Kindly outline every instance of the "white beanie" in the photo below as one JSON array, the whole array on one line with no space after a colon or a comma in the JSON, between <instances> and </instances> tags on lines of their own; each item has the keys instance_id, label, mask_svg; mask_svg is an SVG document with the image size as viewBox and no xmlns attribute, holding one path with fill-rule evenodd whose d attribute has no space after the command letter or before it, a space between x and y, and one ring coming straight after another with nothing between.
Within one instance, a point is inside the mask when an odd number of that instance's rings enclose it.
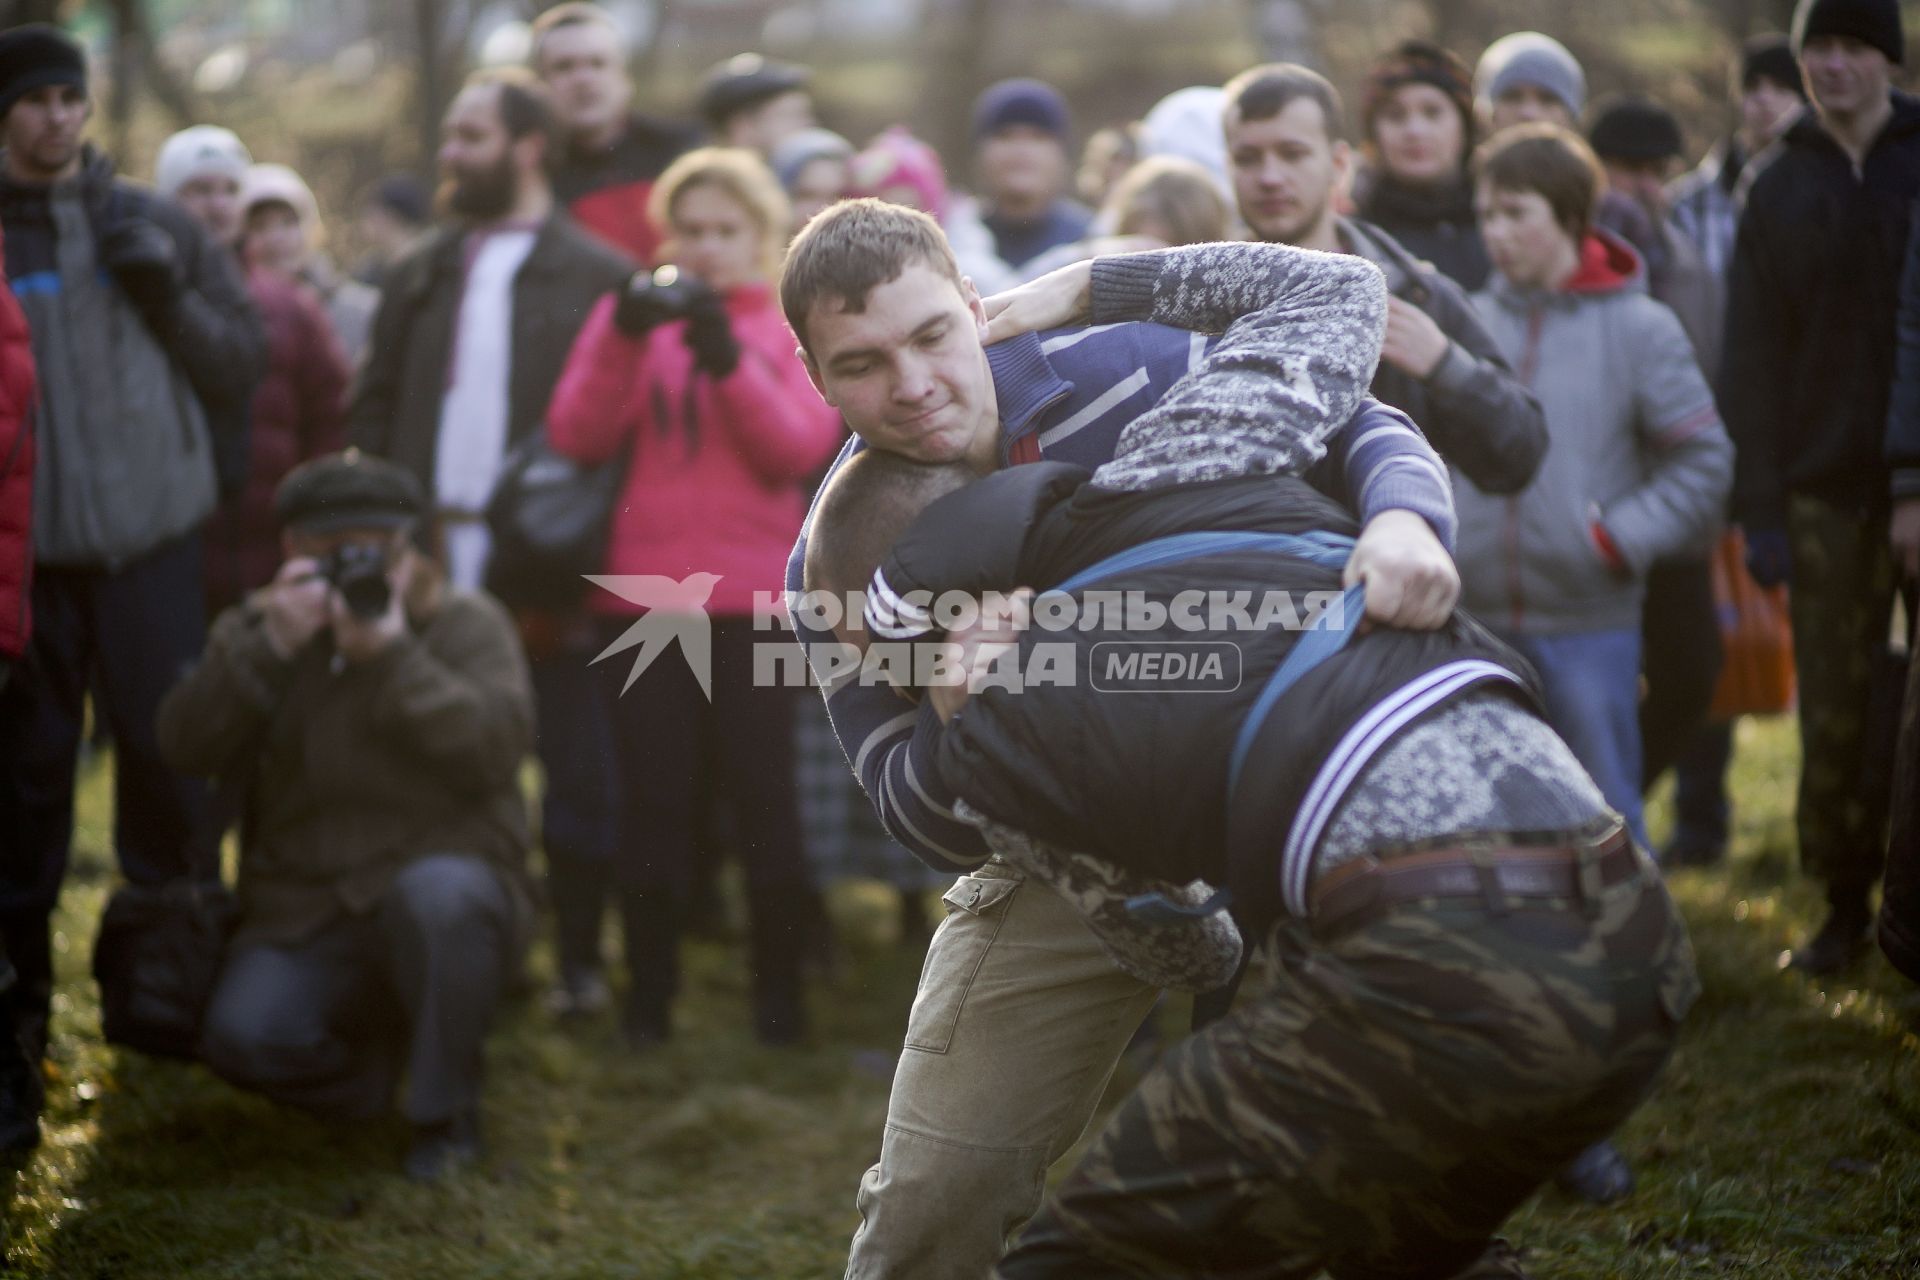
<instances>
[{"instance_id":1,"label":"white beanie","mask_svg":"<svg viewBox=\"0 0 1920 1280\"><path fill-rule=\"evenodd\" d=\"M264 163L253 165L247 170L242 183L242 211L249 212L259 204L274 202L284 203L292 209L310 244L319 244L322 229L317 202L310 188L295 170L282 164Z\"/></svg>"},{"instance_id":2,"label":"white beanie","mask_svg":"<svg viewBox=\"0 0 1920 1280\"><path fill-rule=\"evenodd\" d=\"M162 195L173 197L190 180L208 174L228 175L238 184L244 181L252 157L235 133L217 126L199 125L174 133L161 147L156 163L154 183Z\"/></svg>"},{"instance_id":3,"label":"white beanie","mask_svg":"<svg viewBox=\"0 0 1920 1280\"><path fill-rule=\"evenodd\" d=\"M1224 89L1218 87L1196 86L1178 90L1159 101L1143 118L1140 133L1141 157L1172 156L1195 162L1205 168L1223 194L1231 200L1232 192L1223 124Z\"/></svg>"}]
</instances>

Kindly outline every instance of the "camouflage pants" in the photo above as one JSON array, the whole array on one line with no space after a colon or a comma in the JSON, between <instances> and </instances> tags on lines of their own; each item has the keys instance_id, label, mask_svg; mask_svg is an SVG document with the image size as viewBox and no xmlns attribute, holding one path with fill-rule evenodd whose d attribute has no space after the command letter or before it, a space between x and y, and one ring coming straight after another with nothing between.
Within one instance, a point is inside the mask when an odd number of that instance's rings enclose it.
<instances>
[{"instance_id":1,"label":"camouflage pants","mask_svg":"<svg viewBox=\"0 0 1920 1280\"><path fill-rule=\"evenodd\" d=\"M1804 496L1791 498L1788 523L1793 569L1790 600L1803 757L1795 824L1802 861L1807 871L1828 883L1830 896L1865 896L1880 873L1890 782L1888 759L1892 749L1890 717L1875 717L1876 672L1884 662L1889 617L1896 587L1885 513L1872 517Z\"/></svg>"},{"instance_id":2,"label":"camouflage pants","mask_svg":"<svg viewBox=\"0 0 1920 1280\"><path fill-rule=\"evenodd\" d=\"M1677 1024L1698 991L1685 931L1655 873L1648 870L1586 904L1510 903L1502 914L1465 900L1408 904L1323 943L1296 921L1280 925L1270 947L1273 987L1169 1053L1116 1112L1084 1159L1050 1199L996 1273L1004 1279L1184 1276L1281 1280L1329 1271L1336 1277L1450 1277L1480 1257L1501 1221L1573 1156L1614 1129L1642 1099L1670 1053Z\"/></svg>"}]
</instances>

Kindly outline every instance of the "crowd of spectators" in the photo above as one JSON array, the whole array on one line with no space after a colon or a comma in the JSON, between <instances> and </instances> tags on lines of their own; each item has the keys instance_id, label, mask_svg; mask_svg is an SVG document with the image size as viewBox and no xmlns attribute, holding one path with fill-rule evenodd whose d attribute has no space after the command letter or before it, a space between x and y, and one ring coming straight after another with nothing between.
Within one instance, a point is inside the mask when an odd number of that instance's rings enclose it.
<instances>
[{"instance_id":1,"label":"crowd of spectators","mask_svg":"<svg viewBox=\"0 0 1920 1280\"><path fill-rule=\"evenodd\" d=\"M1894 820L1882 936L1895 963L1920 980L1920 860L1911 813L1920 741L1895 715L1909 672L1889 637L1920 573L1920 195L1920 104L1893 86L1906 46L1892 0L1803 0L1792 35L1755 36L1731 60L1723 133L1694 164L1673 113L1636 93L1589 103L1584 68L1549 35L1508 34L1468 62L1420 40L1385 50L1351 99L1308 68L1272 64L1142 105L1141 119L1078 136L1066 96L1027 77L986 86L971 109L969 155L944 158L902 126L860 142L818 122L805 68L745 53L712 69L685 121L640 114L621 28L593 4L564 3L535 22L527 66L476 72L446 109L433 193L412 176L383 179L355 212L368 257L345 271L327 252L330 220L301 175L213 124L177 132L136 182L85 138L94 103L83 48L50 26L0 32L0 216L7 284L0 303L0 984L12 1032L0 1068L0 1139L34 1144L52 984L49 923L67 867L82 739L89 719L112 738L118 870L137 887L217 878L222 838L238 831L238 912L205 1007L199 1057L224 1079L300 1106L353 1118L400 1109L417 1129L407 1171L428 1180L478 1156L484 1037L537 935L554 944L550 1015L583 1026L617 1005L624 1045L641 1052L672 1039L682 937L712 914L716 866L744 871L752 1032L773 1047L806 1040L809 976L831 960L820 886L848 874L881 879L900 895L903 942L925 944L927 898L948 865L906 796L860 794L861 745L838 743L816 696L762 678L753 652L815 487L848 436L775 297L788 241L823 209L868 196L930 214L981 296L1101 255L1227 240L1269 241L1367 259L1392 295L1373 396L1413 420L1451 471L1463 603L1539 671L1549 719L1643 847L1642 795L1671 769L1677 786L1667 868L1711 865L1727 853L1732 745L1713 557L1732 538L1757 589L1788 588L1803 756L1795 834L1831 910L1792 963L1826 975L1862 961ZM501 496L549 467L602 496L595 556L570 575L528 578L501 532ZM697 616L707 667L656 651L658 615ZM1625 1195L1631 1174L1609 1149L1570 1183L1597 1201ZM607 963L606 917L619 923L624 973Z\"/></svg>"}]
</instances>

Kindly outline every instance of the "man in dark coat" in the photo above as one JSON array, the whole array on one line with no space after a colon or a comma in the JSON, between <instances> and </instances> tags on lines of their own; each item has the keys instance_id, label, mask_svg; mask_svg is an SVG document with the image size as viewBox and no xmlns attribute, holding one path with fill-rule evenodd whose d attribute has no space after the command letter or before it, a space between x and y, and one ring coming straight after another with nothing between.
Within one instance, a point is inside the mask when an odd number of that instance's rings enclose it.
<instances>
[{"instance_id":1,"label":"man in dark coat","mask_svg":"<svg viewBox=\"0 0 1920 1280\"><path fill-rule=\"evenodd\" d=\"M41 1049L51 980L47 924L63 879L71 841L75 779L87 694L112 732L115 749L115 846L122 872L134 883L153 886L181 876L213 852L210 795L202 785L177 776L161 759L153 728L155 707L174 677L204 646L200 531L221 490L245 475L245 409L264 363L265 341L233 262L181 208L115 176L109 161L80 140L90 113L84 52L58 28L30 25L0 33L0 107L7 145L0 163L0 222L6 229L6 275L27 316L41 389L35 417L33 636L26 662L0 697L0 927L21 982L16 997L33 1054Z\"/></svg>"},{"instance_id":2,"label":"man in dark coat","mask_svg":"<svg viewBox=\"0 0 1920 1280\"><path fill-rule=\"evenodd\" d=\"M579 329L596 300L629 278L634 264L584 231L557 205L544 165L558 132L545 88L523 70L477 74L447 110L441 154L443 222L388 273L369 351L351 398L347 424L352 442L409 470L419 480L440 522L453 585L474 590L486 581L490 544L483 516L508 449L537 431ZM605 1004L598 938L614 837L611 730L589 662L598 648L585 615L527 608L508 597L521 625L540 713L537 747L548 779L541 828L561 941L561 985L555 996L565 1011Z\"/></svg>"},{"instance_id":3,"label":"man in dark coat","mask_svg":"<svg viewBox=\"0 0 1920 1280\"><path fill-rule=\"evenodd\" d=\"M1333 196L1352 165L1339 94L1325 78L1302 66L1277 64L1250 69L1227 84L1224 109L1229 168L1241 217L1257 240L1362 256L1385 272L1392 296L1386 341L1372 394L1410 416L1445 460L1487 493L1513 493L1527 486L1545 452L1548 437L1540 405L1523 382L1509 368L1460 287L1429 264L1418 261L1380 228L1359 220L1336 216Z\"/></svg>"},{"instance_id":4,"label":"man in dark coat","mask_svg":"<svg viewBox=\"0 0 1920 1280\"><path fill-rule=\"evenodd\" d=\"M1894 367L1897 297L1913 199L1920 194L1920 100L1890 89L1890 70L1905 61L1900 11L1894 0L1801 0L1792 38L1814 105L1787 130L1754 181L1739 228L1730 276L1724 362L1718 387L1721 411L1738 450L1732 508L1745 533L1754 578L1765 587L1789 581L1803 755L1796 823L1803 864L1825 882L1830 914L1816 935L1793 953L1794 966L1815 973L1836 973L1858 956L1867 939L1870 896L1882 866L1892 743L1875 730L1876 672L1883 670L1895 577L1889 546L1889 479L1883 444Z\"/></svg>"}]
</instances>

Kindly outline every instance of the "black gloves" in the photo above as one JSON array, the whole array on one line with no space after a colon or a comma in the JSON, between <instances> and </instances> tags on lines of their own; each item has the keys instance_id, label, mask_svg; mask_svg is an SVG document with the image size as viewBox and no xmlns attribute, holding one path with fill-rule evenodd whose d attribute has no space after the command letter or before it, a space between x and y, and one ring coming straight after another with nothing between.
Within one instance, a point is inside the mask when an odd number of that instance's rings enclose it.
<instances>
[{"instance_id":1,"label":"black gloves","mask_svg":"<svg viewBox=\"0 0 1920 1280\"><path fill-rule=\"evenodd\" d=\"M705 291L691 303L687 312L688 323L684 339L686 345L693 354L695 367L717 379L727 378L737 367L740 356L740 347L732 332L722 299L715 293Z\"/></svg>"},{"instance_id":2,"label":"black gloves","mask_svg":"<svg viewBox=\"0 0 1920 1280\"><path fill-rule=\"evenodd\" d=\"M739 361L739 346L732 333L722 297L708 286L670 266L653 271L636 271L620 294L613 317L616 328L630 338L642 337L659 325L682 318L688 320L684 341L694 356L696 368L720 379L730 375Z\"/></svg>"},{"instance_id":3,"label":"black gloves","mask_svg":"<svg viewBox=\"0 0 1920 1280\"><path fill-rule=\"evenodd\" d=\"M659 325L684 315L688 285L680 280L676 271L669 267L655 272L644 270L636 271L621 292L614 315L614 323L620 332L630 337L641 337Z\"/></svg>"},{"instance_id":4,"label":"black gloves","mask_svg":"<svg viewBox=\"0 0 1920 1280\"><path fill-rule=\"evenodd\" d=\"M184 278L172 236L152 220L134 215L113 223L99 237L97 252L100 263L113 277L134 304L143 311L159 310L171 303L184 286Z\"/></svg>"}]
</instances>

